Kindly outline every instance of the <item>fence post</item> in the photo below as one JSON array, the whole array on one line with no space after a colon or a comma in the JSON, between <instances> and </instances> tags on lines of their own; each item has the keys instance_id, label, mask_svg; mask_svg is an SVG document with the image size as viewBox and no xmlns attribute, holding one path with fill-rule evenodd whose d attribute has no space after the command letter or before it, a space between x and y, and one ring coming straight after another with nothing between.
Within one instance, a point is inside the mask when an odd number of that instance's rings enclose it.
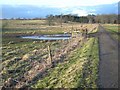
<instances>
[{"instance_id":1,"label":"fence post","mask_svg":"<svg viewBox=\"0 0 120 90\"><path fill-rule=\"evenodd\" d=\"M49 64L52 64L52 56L49 44L48 46L48 50L49 58Z\"/></svg>"}]
</instances>

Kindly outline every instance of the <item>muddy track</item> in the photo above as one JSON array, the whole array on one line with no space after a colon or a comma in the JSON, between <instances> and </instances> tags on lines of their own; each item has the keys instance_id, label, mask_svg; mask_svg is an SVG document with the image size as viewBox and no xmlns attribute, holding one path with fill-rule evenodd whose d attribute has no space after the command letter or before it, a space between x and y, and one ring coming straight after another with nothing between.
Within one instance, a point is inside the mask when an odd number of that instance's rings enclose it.
<instances>
[{"instance_id":1,"label":"muddy track","mask_svg":"<svg viewBox=\"0 0 120 90\"><path fill-rule=\"evenodd\" d=\"M99 75L98 84L99 88L118 88L118 44L115 40L110 37L112 37L100 24L98 30L99 36L98 35L99 42L98 40L99 44L99 55L100 59L99 66Z\"/></svg>"}]
</instances>

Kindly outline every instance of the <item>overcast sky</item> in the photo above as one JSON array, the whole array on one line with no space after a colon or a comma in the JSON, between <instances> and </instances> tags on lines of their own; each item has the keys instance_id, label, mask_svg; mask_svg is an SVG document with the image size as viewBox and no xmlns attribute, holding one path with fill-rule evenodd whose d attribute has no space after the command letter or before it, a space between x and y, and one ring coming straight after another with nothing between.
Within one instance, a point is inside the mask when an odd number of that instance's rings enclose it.
<instances>
[{"instance_id":1,"label":"overcast sky","mask_svg":"<svg viewBox=\"0 0 120 90\"><path fill-rule=\"evenodd\" d=\"M53 14L62 14L60 13L65 14L77 14L79 16L87 16L89 14L102 14L117 13L118 8L117 2L118 4L119 0L0 0L0 13L1 13L2 10L2 13L5 18L20 17L45 17L46 15ZM108 5L106 6L102 5L104 4ZM2 9L1 11L1 7L2 5ZM1 14L0 15L0 17L2 17ZM91 8L89 7L90 5L91 7ZM29 5L31 6L26 6ZM114 5L115 3L115 7ZM9 5L11 6L8 6ZM21 6L22 5L24 6ZM102 6L99 6L100 5ZM114 6L111 6L112 5ZM33 6L35 7L32 7ZM96 6L98 7L95 7ZM14 13L15 12L17 13Z\"/></svg>"},{"instance_id":2,"label":"overcast sky","mask_svg":"<svg viewBox=\"0 0 120 90\"><path fill-rule=\"evenodd\" d=\"M16 6L17 5L30 5L39 6L43 6L56 7L63 8L67 7L68 9L68 7L81 6L90 6L97 5L106 4L110 4L119 2L119 0L0 0L0 4L4 5L4 4Z\"/></svg>"}]
</instances>

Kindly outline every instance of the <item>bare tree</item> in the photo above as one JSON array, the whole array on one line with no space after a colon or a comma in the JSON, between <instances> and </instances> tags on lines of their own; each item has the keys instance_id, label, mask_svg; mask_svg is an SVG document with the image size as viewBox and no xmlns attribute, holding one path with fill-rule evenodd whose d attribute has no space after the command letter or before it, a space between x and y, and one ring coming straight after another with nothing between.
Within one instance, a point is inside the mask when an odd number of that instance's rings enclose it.
<instances>
[{"instance_id":1,"label":"bare tree","mask_svg":"<svg viewBox=\"0 0 120 90\"><path fill-rule=\"evenodd\" d=\"M49 26L53 25L54 20L54 16L52 14L50 15L45 16L47 17L47 21Z\"/></svg>"},{"instance_id":2,"label":"bare tree","mask_svg":"<svg viewBox=\"0 0 120 90\"><path fill-rule=\"evenodd\" d=\"M61 13L60 18L60 23L62 28L62 24L63 20L62 21L63 18Z\"/></svg>"}]
</instances>

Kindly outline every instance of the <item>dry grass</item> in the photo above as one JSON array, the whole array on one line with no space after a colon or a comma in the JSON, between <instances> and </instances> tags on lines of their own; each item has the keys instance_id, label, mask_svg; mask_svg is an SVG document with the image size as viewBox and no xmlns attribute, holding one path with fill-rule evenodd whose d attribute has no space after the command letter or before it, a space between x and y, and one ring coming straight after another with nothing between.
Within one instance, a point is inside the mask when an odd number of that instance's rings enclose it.
<instances>
[{"instance_id":1,"label":"dry grass","mask_svg":"<svg viewBox=\"0 0 120 90\"><path fill-rule=\"evenodd\" d=\"M66 41L62 40L54 41L42 41L24 40L15 36L27 35L31 35L48 34L55 34L67 32L70 32L77 29L80 31L84 28L88 28L89 32L92 32L93 28L97 27L97 25L95 24L82 24L82 28L80 23L63 23L63 27L60 27L60 25L49 26L47 25L45 20L3 20L3 27L4 25L3 32L3 60L2 65L3 63L3 69L2 73L6 81L10 78L15 79L19 81L19 77L21 79L23 75L25 80L32 80L36 75L40 73L44 66L44 64L48 57L48 52L46 47L49 45L51 45L51 49L54 61L55 60L60 60L62 56L66 56L66 58L68 57L71 52L71 56L74 52L74 51L81 42L83 38L82 36L76 38L76 37L71 39L71 40ZM74 70L71 69L75 69L75 71L79 71L82 66L82 62L79 62L82 60L78 61L69 67L68 71L66 73L68 74L63 78L67 81L65 82L66 84L68 79L69 83L71 80L74 81L74 78L70 78L66 79L69 75L73 75L74 74ZM9 76L8 72L7 74L8 69L13 70L20 70L19 72L13 73ZM16 62L13 62L17 59L12 59L15 57L20 57L21 59ZM27 82L20 81L20 86L24 85ZM52 79L55 81L49 83L52 83L56 82L56 79ZM77 53L75 53L73 57L76 57ZM69 73L69 71L71 71L70 74ZM63 81L65 80L60 79ZM55 63L58 64L60 63Z\"/></svg>"}]
</instances>

